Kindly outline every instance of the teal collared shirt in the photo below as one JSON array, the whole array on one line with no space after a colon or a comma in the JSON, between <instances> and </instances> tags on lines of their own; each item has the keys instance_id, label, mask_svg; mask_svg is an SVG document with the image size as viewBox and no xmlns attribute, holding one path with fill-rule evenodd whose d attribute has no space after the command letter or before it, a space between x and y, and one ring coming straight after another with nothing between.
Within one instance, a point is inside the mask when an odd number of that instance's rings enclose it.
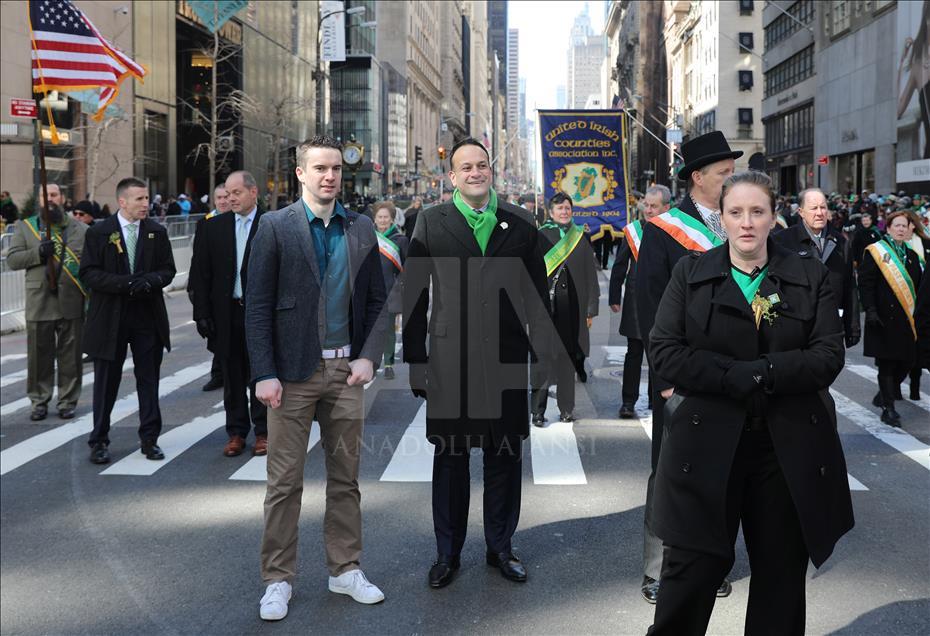
<instances>
[{"instance_id":1,"label":"teal collared shirt","mask_svg":"<svg viewBox=\"0 0 930 636\"><path fill-rule=\"evenodd\" d=\"M349 281L349 265L345 234L347 215L340 203L336 202L329 224L324 226L323 220L315 216L306 203L302 201L309 223L321 279L322 297L322 305L325 310L325 333L320 334L321 344L324 349L339 348L350 344L351 340L349 325L351 306L351 295Z\"/></svg>"}]
</instances>

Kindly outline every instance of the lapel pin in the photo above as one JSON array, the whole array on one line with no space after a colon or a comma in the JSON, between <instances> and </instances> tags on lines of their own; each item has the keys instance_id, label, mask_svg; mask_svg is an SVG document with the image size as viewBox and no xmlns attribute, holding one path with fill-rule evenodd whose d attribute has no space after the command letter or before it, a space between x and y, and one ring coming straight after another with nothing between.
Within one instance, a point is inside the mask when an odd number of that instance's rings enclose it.
<instances>
[{"instance_id":1,"label":"lapel pin","mask_svg":"<svg viewBox=\"0 0 930 636\"><path fill-rule=\"evenodd\" d=\"M507 222L505 221L501 223L500 226L502 229L506 229L509 227Z\"/></svg>"},{"instance_id":2,"label":"lapel pin","mask_svg":"<svg viewBox=\"0 0 930 636\"><path fill-rule=\"evenodd\" d=\"M779 303L780 302L780 298L778 294L777 293L773 293L767 297L767 299L770 303L775 304Z\"/></svg>"},{"instance_id":3,"label":"lapel pin","mask_svg":"<svg viewBox=\"0 0 930 636\"><path fill-rule=\"evenodd\" d=\"M154 237L154 233L149 233L148 235L148 239L153 239Z\"/></svg>"}]
</instances>

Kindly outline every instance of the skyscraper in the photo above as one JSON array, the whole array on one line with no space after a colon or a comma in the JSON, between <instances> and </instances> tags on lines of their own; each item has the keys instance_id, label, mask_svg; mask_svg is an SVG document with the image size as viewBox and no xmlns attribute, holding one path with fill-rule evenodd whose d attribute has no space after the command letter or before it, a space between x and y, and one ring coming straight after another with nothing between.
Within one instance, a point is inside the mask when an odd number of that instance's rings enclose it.
<instances>
[{"instance_id":1,"label":"skyscraper","mask_svg":"<svg viewBox=\"0 0 930 636\"><path fill-rule=\"evenodd\" d=\"M603 61L607 54L606 40L603 34L594 34L588 12L588 5L586 4L583 12L576 17L571 32L568 52L567 107L577 109L583 109L590 95L601 95L601 79L600 72Z\"/></svg>"},{"instance_id":2,"label":"skyscraper","mask_svg":"<svg viewBox=\"0 0 930 636\"><path fill-rule=\"evenodd\" d=\"M507 76L507 110L506 119L508 131L515 131L519 125L520 120L519 89L519 31L515 29L508 29L506 72Z\"/></svg>"}]
</instances>

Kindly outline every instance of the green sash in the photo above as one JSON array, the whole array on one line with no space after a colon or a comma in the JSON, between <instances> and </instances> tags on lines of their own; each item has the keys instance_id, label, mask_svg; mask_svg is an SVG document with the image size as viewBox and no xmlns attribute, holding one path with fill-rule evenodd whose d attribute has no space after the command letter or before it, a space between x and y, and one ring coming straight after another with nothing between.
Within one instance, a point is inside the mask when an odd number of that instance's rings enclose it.
<instances>
[{"instance_id":1,"label":"green sash","mask_svg":"<svg viewBox=\"0 0 930 636\"><path fill-rule=\"evenodd\" d=\"M547 272L547 277L552 275L562 264L572 252L583 237L584 232L578 225L571 223L570 228L560 240L546 253L544 258Z\"/></svg>"},{"instance_id":2,"label":"green sash","mask_svg":"<svg viewBox=\"0 0 930 636\"><path fill-rule=\"evenodd\" d=\"M70 247L64 246L64 250L63 248L60 228L53 226L51 235L54 246L54 257L56 261L61 262L62 250L64 253L64 260L62 265L62 269L74 283L85 297L89 296L80 281L79 274L80 260ZM38 216L36 215L23 219L26 225L40 242L44 240L38 226Z\"/></svg>"},{"instance_id":3,"label":"green sash","mask_svg":"<svg viewBox=\"0 0 930 636\"><path fill-rule=\"evenodd\" d=\"M380 253L392 263L398 271L403 271L402 261L399 247L387 237L392 234L397 228L392 224L384 233L375 232L378 240Z\"/></svg>"}]
</instances>

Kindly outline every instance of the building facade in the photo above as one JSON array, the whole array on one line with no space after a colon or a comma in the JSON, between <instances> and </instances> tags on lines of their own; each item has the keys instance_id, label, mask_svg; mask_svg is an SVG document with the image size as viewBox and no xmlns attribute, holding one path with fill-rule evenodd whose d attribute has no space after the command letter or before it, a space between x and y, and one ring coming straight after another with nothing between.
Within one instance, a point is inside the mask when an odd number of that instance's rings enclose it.
<instances>
[{"instance_id":1,"label":"building facade","mask_svg":"<svg viewBox=\"0 0 930 636\"><path fill-rule=\"evenodd\" d=\"M668 128L680 128L683 141L714 130L722 131L733 150L743 150L743 156L737 160L737 169L746 169L751 158L758 154L760 159L764 146L763 125L760 119L762 96L762 19L761 2L734 2L673 0L666 2L664 33L667 64L669 108L668 112ZM677 165L673 164L672 172L677 172Z\"/></svg>"},{"instance_id":2,"label":"building facade","mask_svg":"<svg viewBox=\"0 0 930 636\"><path fill-rule=\"evenodd\" d=\"M601 96L601 71L603 61L607 54L606 39L602 34L594 34L588 12L588 6L586 3L584 10L576 17L571 31L569 47L567 54L568 69L566 86L568 107L574 109L583 109L590 95Z\"/></svg>"}]
</instances>

